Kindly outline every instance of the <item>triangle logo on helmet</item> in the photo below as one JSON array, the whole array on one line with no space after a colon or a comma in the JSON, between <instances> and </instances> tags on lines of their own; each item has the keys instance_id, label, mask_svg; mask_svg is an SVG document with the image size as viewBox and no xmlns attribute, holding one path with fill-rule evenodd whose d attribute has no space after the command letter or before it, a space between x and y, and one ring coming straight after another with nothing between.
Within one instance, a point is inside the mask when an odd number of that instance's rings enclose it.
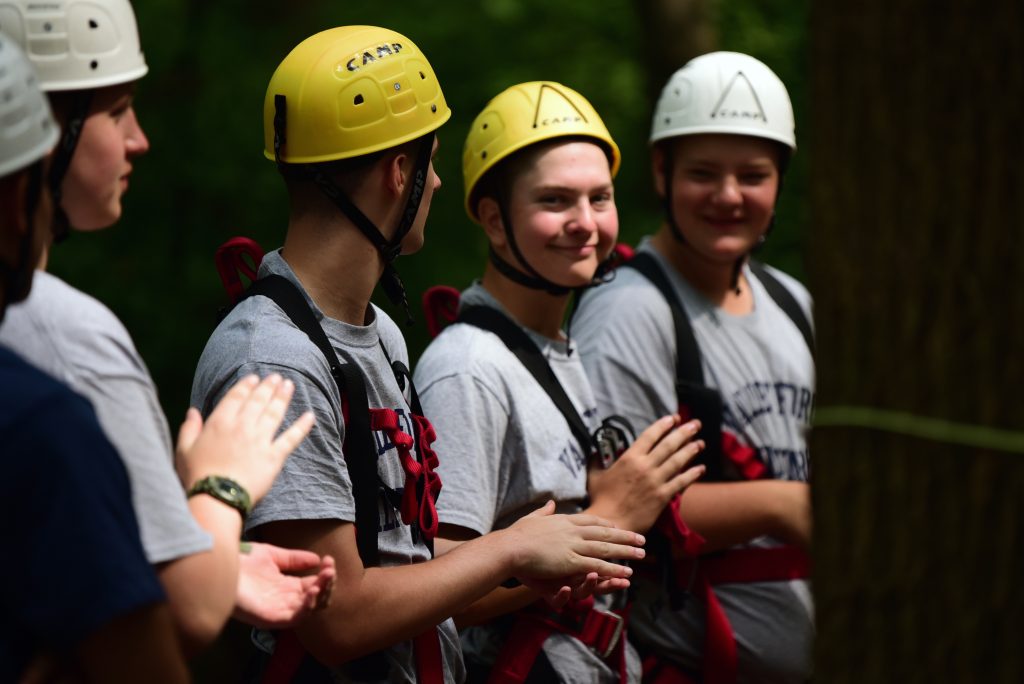
<instances>
[{"instance_id":1,"label":"triangle logo on helmet","mask_svg":"<svg viewBox=\"0 0 1024 684\"><path fill-rule=\"evenodd\" d=\"M711 119L717 119L759 121L767 123L767 118L753 85L742 71L737 71L723 91L711 113Z\"/></svg>"},{"instance_id":2,"label":"triangle logo on helmet","mask_svg":"<svg viewBox=\"0 0 1024 684\"><path fill-rule=\"evenodd\" d=\"M562 123L587 122L585 115L580 110L562 90L550 84L544 83L540 85L532 128ZM547 99L545 99L546 91L550 93Z\"/></svg>"}]
</instances>

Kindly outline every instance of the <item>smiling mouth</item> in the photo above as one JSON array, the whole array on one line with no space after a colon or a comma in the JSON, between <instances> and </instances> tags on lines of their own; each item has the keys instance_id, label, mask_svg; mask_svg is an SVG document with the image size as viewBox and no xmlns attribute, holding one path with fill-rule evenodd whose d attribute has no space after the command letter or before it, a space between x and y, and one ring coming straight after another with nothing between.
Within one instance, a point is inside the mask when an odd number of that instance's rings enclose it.
<instances>
[{"instance_id":1,"label":"smiling mouth","mask_svg":"<svg viewBox=\"0 0 1024 684\"><path fill-rule=\"evenodd\" d=\"M597 245L584 244L586 245L562 246L553 246L552 248L559 252L571 257L580 258L588 257L596 251Z\"/></svg>"}]
</instances>

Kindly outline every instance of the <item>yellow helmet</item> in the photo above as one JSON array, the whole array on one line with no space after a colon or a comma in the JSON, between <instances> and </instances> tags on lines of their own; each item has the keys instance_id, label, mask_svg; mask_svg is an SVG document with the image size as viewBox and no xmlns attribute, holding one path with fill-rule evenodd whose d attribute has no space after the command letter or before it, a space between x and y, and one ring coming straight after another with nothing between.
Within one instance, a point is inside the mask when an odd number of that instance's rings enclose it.
<instances>
[{"instance_id":1,"label":"yellow helmet","mask_svg":"<svg viewBox=\"0 0 1024 684\"><path fill-rule=\"evenodd\" d=\"M512 86L493 98L473 122L463 149L463 173L466 211L473 220L477 221L474 192L485 173L503 159L515 152L533 144L560 137L581 136L594 138L606 148L609 154L612 178L617 173L621 159L619 149L593 106L579 93L559 83L547 81L535 81Z\"/></svg>"},{"instance_id":2,"label":"yellow helmet","mask_svg":"<svg viewBox=\"0 0 1024 684\"><path fill-rule=\"evenodd\" d=\"M271 79L266 94L264 108L265 157L275 159L275 98L283 96L287 104L284 142L280 150L280 161L287 163L316 163L356 157L387 149L418 138L438 129L451 115L434 72L422 52L406 37L392 30L370 26L343 26L317 33L297 45L280 64Z\"/></svg>"}]
</instances>

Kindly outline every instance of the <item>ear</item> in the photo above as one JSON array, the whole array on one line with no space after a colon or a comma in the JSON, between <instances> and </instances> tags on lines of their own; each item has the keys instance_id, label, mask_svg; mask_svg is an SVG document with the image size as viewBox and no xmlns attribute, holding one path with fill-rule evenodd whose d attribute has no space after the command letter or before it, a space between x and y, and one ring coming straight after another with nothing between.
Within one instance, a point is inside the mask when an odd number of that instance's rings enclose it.
<instances>
[{"instance_id":1,"label":"ear","mask_svg":"<svg viewBox=\"0 0 1024 684\"><path fill-rule=\"evenodd\" d=\"M401 197L405 191L407 180L404 168L408 160L408 155L404 153L398 153L391 155L386 155L381 162L384 166L384 185L388 192L392 194L396 197Z\"/></svg>"},{"instance_id":2,"label":"ear","mask_svg":"<svg viewBox=\"0 0 1024 684\"><path fill-rule=\"evenodd\" d=\"M505 231L500 208L496 200L490 197L485 196L478 201L477 211L480 221L488 240L494 248L501 248L505 246L507 242L507 237Z\"/></svg>"},{"instance_id":3,"label":"ear","mask_svg":"<svg viewBox=\"0 0 1024 684\"><path fill-rule=\"evenodd\" d=\"M666 193L665 186L665 176L664 172L665 154L664 145L659 144L652 147L651 154L652 175L655 189L659 197L664 198Z\"/></svg>"}]
</instances>

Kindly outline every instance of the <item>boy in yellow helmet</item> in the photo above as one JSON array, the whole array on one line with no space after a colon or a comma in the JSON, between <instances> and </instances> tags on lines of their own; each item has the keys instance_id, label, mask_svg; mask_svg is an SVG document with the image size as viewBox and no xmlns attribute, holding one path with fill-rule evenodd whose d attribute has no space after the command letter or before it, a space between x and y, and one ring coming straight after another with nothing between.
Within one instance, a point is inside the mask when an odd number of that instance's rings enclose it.
<instances>
[{"instance_id":1,"label":"boy in yellow helmet","mask_svg":"<svg viewBox=\"0 0 1024 684\"><path fill-rule=\"evenodd\" d=\"M430 64L414 43L397 32L369 26L345 26L321 32L303 41L281 63L268 86L264 110L266 156L276 161L290 193L291 211L283 248L265 256L251 294L234 308L215 331L200 360L193 387L193 403L207 410L227 385L242 374L278 372L297 384L291 411L312 410L318 419L309 437L290 458L269 495L254 511L246 526L253 537L333 556L337 560L339 588L330 607L266 646L274 653L269 671L290 679L314 669L336 681L455 682L464 676L458 639L450 616L513 576L527 582L556 580L550 591L552 600L566 600L573 584L561 579L591 573L622 579L629 571L609 560L642 556L640 535L612 528L596 516L558 516L549 505L506 530L487 535L431 561L431 544L437 525L434 501L439 490L433 428L421 413L408 379L406 343L394 322L369 300L378 280L396 304L407 304L393 261L421 248L430 201L441 183L432 166L438 130L451 114ZM299 664L307 651L321 667Z\"/></svg>"},{"instance_id":2,"label":"boy in yellow helmet","mask_svg":"<svg viewBox=\"0 0 1024 684\"><path fill-rule=\"evenodd\" d=\"M414 374L426 409L435 418L445 459L440 470L448 489L438 508L444 548L507 526L550 497L565 511L585 510L612 519L621 527L645 533L669 499L695 480L701 469L684 470L686 462L700 451L696 421L685 425L673 414L656 421L634 441L632 427L603 422L577 351L562 326L573 293L600 282L599 271L611 253L619 228L612 180L619 165L619 150L596 111L583 96L558 82L533 82L514 85L493 98L473 122L463 152L466 206L470 218L482 226L490 245L490 258L481 280L462 293L459 317L427 349ZM457 617L460 624L481 625L463 634L467 665L497 681L639 682L641 664L624 637L623 596L576 602L554 615L527 587L499 589ZM598 444L622 428L619 459L602 465Z\"/></svg>"}]
</instances>

